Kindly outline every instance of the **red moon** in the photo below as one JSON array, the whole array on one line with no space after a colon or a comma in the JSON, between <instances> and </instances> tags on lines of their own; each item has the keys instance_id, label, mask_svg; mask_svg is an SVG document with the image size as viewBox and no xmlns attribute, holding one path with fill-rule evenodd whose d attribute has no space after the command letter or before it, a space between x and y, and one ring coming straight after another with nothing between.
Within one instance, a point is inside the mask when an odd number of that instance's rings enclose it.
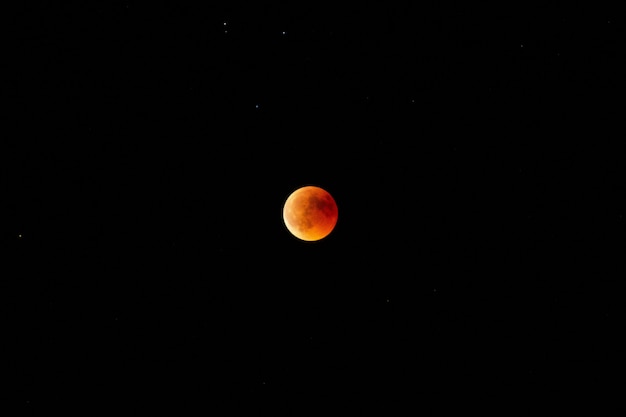
<instances>
[{"instance_id":1,"label":"red moon","mask_svg":"<svg viewBox=\"0 0 626 417\"><path fill-rule=\"evenodd\" d=\"M287 199L284 205L283 212L283 219L288 230L296 237L302 240L309 241L316 241L322 239L332 232L337 222L338 216L338 209L335 201L331 195L324 189L314 186L305 186L294 191Z\"/></svg>"}]
</instances>

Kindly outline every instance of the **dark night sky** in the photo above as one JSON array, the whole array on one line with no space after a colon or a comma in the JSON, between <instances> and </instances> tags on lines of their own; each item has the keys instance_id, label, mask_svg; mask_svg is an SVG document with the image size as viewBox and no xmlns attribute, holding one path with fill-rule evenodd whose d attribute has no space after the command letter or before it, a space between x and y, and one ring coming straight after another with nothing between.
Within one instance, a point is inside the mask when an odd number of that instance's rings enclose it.
<instances>
[{"instance_id":1,"label":"dark night sky","mask_svg":"<svg viewBox=\"0 0 626 417\"><path fill-rule=\"evenodd\" d=\"M594 402L588 389L613 378L623 329L624 217L624 145L618 100L623 100L623 19L610 7L499 5L420 4L399 6L370 2L354 7L279 4L250 7L235 1L212 6L127 2L30 3L12 11L4 57L1 171L3 260L8 328L16 331L17 406L28 413L76 407L89 416L96 410L193 410L221 415L305 415L335 411L351 416L400 404L421 415L446 414L447 409L483 410L506 398L505 410L531 413L546 398L555 406ZM339 222L330 237L315 243L300 242L287 233L281 218L283 202L294 189L310 183L330 190L339 205Z\"/></svg>"}]
</instances>

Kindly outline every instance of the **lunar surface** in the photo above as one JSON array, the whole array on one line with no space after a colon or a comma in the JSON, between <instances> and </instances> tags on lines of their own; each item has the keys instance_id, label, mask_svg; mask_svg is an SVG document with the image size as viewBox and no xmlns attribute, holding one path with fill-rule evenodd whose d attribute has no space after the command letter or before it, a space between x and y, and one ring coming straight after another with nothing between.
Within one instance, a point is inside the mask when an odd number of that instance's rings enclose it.
<instances>
[{"instance_id":1,"label":"lunar surface","mask_svg":"<svg viewBox=\"0 0 626 417\"><path fill-rule=\"evenodd\" d=\"M296 237L302 240L309 241L316 241L325 237L331 233L337 223L338 215L338 209L335 201L331 195L325 190L319 187L313 186L305 186L294 191L287 199L284 205L283 214L283 219L288 230Z\"/></svg>"}]
</instances>

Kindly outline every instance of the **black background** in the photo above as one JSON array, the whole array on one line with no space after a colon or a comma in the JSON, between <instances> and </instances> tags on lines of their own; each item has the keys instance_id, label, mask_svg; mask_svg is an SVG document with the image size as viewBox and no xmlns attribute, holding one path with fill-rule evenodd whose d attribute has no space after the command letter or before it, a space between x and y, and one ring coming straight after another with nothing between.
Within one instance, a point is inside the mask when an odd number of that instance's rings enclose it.
<instances>
[{"instance_id":1,"label":"black background","mask_svg":"<svg viewBox=\"0 0 626 417\"><path fill-rule=\"evenodd\" d=\"M352 8L318 4L210 5L125 2L32 2L9 12L3 76L2 205L7 322L17 335L8 339L20 391L13 399L23 411L124 409L137 413L163 409L254 415L362 414L378 407L389 416L392 407L428 415L455 410L478 411L503 403L506 410L532 413L545 401L556 407L607 404L611 389L599 400L594 393L618 375L615 366L623 324L624 168L620 103L623 99L623 23L611 7L449 4L393 5L368 1ZM332 234L320 242L302 242L289 235L282 222L282 204L293 190L311 183L331 191L339 206L339 222Z\"/></svg>"}]
</instances>

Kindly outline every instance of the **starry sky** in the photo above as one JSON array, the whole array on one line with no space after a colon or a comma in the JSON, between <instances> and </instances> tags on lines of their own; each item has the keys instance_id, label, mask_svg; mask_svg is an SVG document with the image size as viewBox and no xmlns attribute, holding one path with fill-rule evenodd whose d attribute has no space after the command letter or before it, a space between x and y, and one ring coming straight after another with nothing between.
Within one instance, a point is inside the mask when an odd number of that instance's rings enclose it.
<instances>
[{"instance_id":1,"label":"starry sky","mask_svg":"<svg viewBox=\"0 0 626 417\"><path fill-rule=\"evenodd\" d=\"M5 104L0 173L4 278L8 328L16 333L17 406L28 413L75 407L88 415L97 410L191 410L219 415L318 415L332 410L354 416L376 409L393 416L392 406L424 415L444 414L452 409L483 410L506 398L505 410L531 412L541 403L581 405L588 397L571 394L617 377L613 364L620 350L619 332L623 330L625 172L619 102L623 96L623 18L614 8L597 5L462 4L365 2L353 7L277 2L250 6L241 2L142 3L130 0L21 4L11 10L2 91ZM288 233L282 220L282 205L292 190L313 183L331 192L339 206L339 221L331 235L319 242L301 242Z\"/></svg>"}]
</instances>

